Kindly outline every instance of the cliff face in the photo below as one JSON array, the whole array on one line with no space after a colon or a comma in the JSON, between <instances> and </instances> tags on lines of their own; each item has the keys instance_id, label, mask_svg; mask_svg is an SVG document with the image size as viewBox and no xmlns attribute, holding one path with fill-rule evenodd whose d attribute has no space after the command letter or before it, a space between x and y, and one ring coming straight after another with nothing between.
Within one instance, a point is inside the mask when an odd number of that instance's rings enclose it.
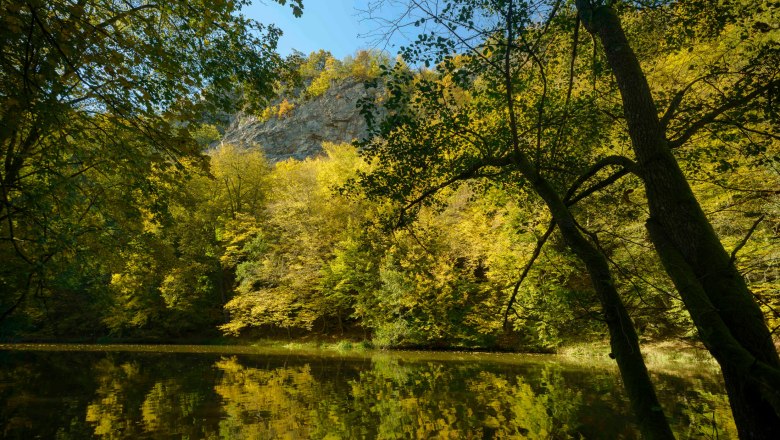
<instances>
[{"instance_id":1,"label":"cliff face","mask_svg":"<svg viewBox=\"0 0 780 440\"><path fill-rule=\"evenodd\" d=\"M335 82L320 96L294 102L294 107L281 116L277 114L264 121L255 116L240 114L233 118L224 135L222 142L249 148L262 148L270 162L278 162L289 158L302 159L320 154L322 142L344 143L364 136L366 132L366 124L357 107L358 100L367 95L363 82L350 79L343 81Z\"/></svg>"}]
</instances>

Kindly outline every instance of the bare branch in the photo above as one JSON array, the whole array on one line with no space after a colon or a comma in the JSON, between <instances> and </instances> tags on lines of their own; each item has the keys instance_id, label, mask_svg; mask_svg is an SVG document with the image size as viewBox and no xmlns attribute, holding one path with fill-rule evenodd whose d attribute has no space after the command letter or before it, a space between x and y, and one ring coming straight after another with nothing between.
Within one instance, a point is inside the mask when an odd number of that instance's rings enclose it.
<instances>
[{"instance_id":1,"label":"bare branch","mask_svg":"<svg viewBox=\"0 0 780 440\"><path fill-rule=\"evenodd\" d=\"M573 200L575 194L580 187L598 172L607 166L614 165L621 166L626 171L620 177L626 174L631 173L638 175L638 170L635 163L631 160L623 156L613 155L601 159L593 165L573 183L564 198L564 200L568 205L571 200ZM580 195L575 201L571 202L573 204L587 196ZM588 195L593 192L589 190Z\"/></svg>"},{"instance_id":2,"label":"bare branch","mask_svg":"<svg viewBox=\"0 0 780 440\"><path fill-rule=\"evenodd\" d=\"M564 113L554 142L552 148L552 157L554 157L558 146L562 137L568 118L569 112L569 107L574 84L575 72L575 65L578 51L579 29L581 24L579 14L576 17L572 46L572 52L570 60L569 73L569 78L566 96L564 103Z\"/></svg>"},{"instance_id":3,"label":"bare branch","mask_svg":"<svg viewBox=\"0 0 780 440\"><path fill-rule=\"evenodd\" d=\"M777 134L770 131L763 131L753 128L748 127L741 123L737 121L733 120L723 120L720 119L713 121L714 123L732 126L744 132L749 133L755 134L759 136L766 137L775 140L780 140L780 135Z\"/></svg>"},{"instance_id":4,"label":"bare branch","mask_svg":"<svg viewBox=\"0 0 780 440\"><path fill-rule=\"evenodd\" d=\"M605 179L587 188L587 189L570 200L566 200L565 202L568 207L574 204L600 190L607 187L621 178L631 172L624 168L611 175Z\"/></svg>"},{"instance_id":5,"label":"bare branch","mask_svg":"<svg viewBox=\"0 0 780 440\"><path fill-rule=\"evenodd\" d=\"M670 103L670 104L660 121L663 127L666 128L671 120L674 116L685 95L693 86L699 82L707 79L718 74L719 73L709 73L709 74L696 78L688 84L682 89L677 92Z\"/></svg>"},{"instance_id":6,"label":"bare branch","mask_svg":"<svg viewBox=\"0 0 780 440\"><path fill-rule=\"evenodd\" d=\"M476 162L465 170L425 190L417 197L407 202L405 206L401 208L401 212L399 216L398 226L402 225L405 213L433 195L457 182L466 180L477 177L482 177L483 175L479 174L480 169L487 167L497 167L509 165L512 162L507 158L502 159L483 159Z\"/></svg>"},{"instance_id":7,"label":"bare branch","mask_svg":"<svg viewBox=\"0 0 780 440\"><path fill-rule=\"evenodd\" d=\"M137 12L148 9L154 9L159 6L155 4L146 4L123 11L108 19L102 22L94 27L101 29L113 24L122 19Z\"/></svg>"}]
</instances>

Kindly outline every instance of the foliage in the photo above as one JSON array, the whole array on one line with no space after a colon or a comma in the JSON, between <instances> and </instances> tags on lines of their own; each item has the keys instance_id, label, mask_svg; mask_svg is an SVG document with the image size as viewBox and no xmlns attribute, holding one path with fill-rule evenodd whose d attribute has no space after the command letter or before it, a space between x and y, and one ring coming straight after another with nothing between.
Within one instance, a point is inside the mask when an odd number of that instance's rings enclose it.
<instances>
[{"instance_id":1,"label":"foliage","mask_svg":"<svg viewBox=\"0 0 780 440\"><path fill-rule=\"evenodd\" d=\"M0 254L8 264L1 274L0 321L29 306L33 326L41 323L48 312L47 301L101 302L107 284L103 260L110 265L116 254L113 249L129 244L122 232L137 232L132 225L140 215L155 216L165 204L150 191L154 184L146 179L154 173L176 173L179 158L200 156L198 142L213 140L213 132L205 133L197 126L202 115L233 108L238 90L241 104L255 105L269 94L283 64L274 51L279 30L247 19L238 13L248 2L118 2L92 1L4 2L0 8L0 159L3 165L0 177ZM98 255L78 276L78 255ZM136 207L125 202L149 198ZM292 8L300 14L300 1L293 1Z\"/></svg>"},{"instance_id":2,"label":"foliage","mask_svg":"<svg viewBox=\"0 0 780 440\"><path fill-rule=\"evenodd\" d=\"M354 81L364 81L377 78L380 73L380 66L389 64L390 60L385 53L377 51L359 50L354 57L348 56L343 60L337 60L329 52L321 51L312 53L299 67L299 74L307 86L304 93L304 97L311 98L323 95L331 86L335 82L341 82L349 78Z\"/></svg>"},{"instance_id":3,"label":"foliage","mask_svg":"<svg viewBox=\"0 0 780 440\"><path fill-rule=\"evenodd\" d=\"M366 156L381 165L374 172L362 174L359 183L371 196L391 198L399 203L399 225L418 214L421 206L437 202L436 196L464 181L479 180L493 184L516 181L535 192L554 218L517 283L507 311L507 318L520 287L554 228L586 267L610 335L611 347L645 437L672 438L672 434L643 361L633 323L626 311L626 280L643 306L672 310L675 298L659 283L641 273L622 233L613 235L588 215L609 190L632 181L623 177L632 173L641 179L648 216L647 229L667 275L672 279L702 338L722 366L740 434L768 437L778 429L780 409L774 397L752 399L756 395L776 395L779 383L740 367L754 361L775 378L780 362L758 305L733 261L744 240L729 255L713 228L673 154L712 142L722 151L744 144L749 156L761 155L776 139L769 127L776 112L771 100L777 87L777 31L758 24L751 33L737 16L764 17L764 8L733 7L741 13L727 19L715 32L689 36L684 45L688 52L707 51L687 59L676 47L658 50L642 39L658 39L644 28L658 16L620 9L622 2L490 2L455 0L440 3L415 2L394 25L399 29L431 21L404 54L407 61L436 65L436 71L415 75L405 69L385 69L386 96L376 102L365 99L363 109L373 130L361 145ZM659 72L678 61L699 77L674 74L684 82L672 84L665 112L659 114L648 78L634 53L645 63L660 62ZM589 67L579 70L580 25L593 36L593 56ZM722 156L714 170L723 173L734 166ZM628 231L636 212L618 218ZM615 258L622 240L628 264ZM707 169L713 164L697 156L692 163ZM582 72L590 73L592 89L583 87ZM676 11L672 3L663 3L660 15ZM619 168L610 175L596 176L612 165ZM602 72L595 65L600 56L608 68ZM737 129L742 130L736 143L728 142ZM677 315L666 322L684 322L686 317ZM627 187L622 196L628 199L635 188ZM704 131L713 134L708 140L699 138ZM658 89L674 81L655 82ZM639 31L639 39L625 37ZM764 167L773 161L762 156ZM636 53L628 41L640 46Z\"/></svg>"},{"instance_id":4,"label":"foliage","mask_svg":"<svg viewBox=\"0 0 780 440\"><path fill-rule=\"evenodd\" d=\"M363 208L358 201L348 201L333 192L333 188L342 183L349 173L361 167L355 151L349 147L325 144L327 159L319 161L309 159L302 162L289 161L277 164L269 178L274 191L265 208L268 218L263 231L245 245L247 260L237 267L237 295L226 307L231 314L231 322L223 326L223 330L235 333L248 326L274 325L284 328L294 327L311 329L315 321L322 316L346 317L346 306L336 293L321 290L322 265L333 257L334 246L360 225Z\"/></svg>"},{"instance_id":5,"label":"foliage","mask_svg":"<svg viewBox=\"0 0 780 440\"><path fill-rule=\"evenodd\" d=\"M48 10L37 4L4 3L0 78L3 205L0 215L0 300L3 334L154 336L182 336L219 329L228 334L287 331L360 332L378 346L508 347L547 351L566 341L603 337L602 318L584 269L557 231L550 235L531 270L514 292L520 274L549 226L550 215L514 165L502 78L484 62L504 62L498 35L487 35L478 54L426 34L402 52L428 69L367 50L338 61L326 50L282 60L271 51L279 30L250 23L235 13L241 2L121 6L97 1L81 10L67 2L54 2ZM522 149L558 194L565 195L595 163L617 155L630 155L618 92L598 46L575 28L574 11L565 3L542 33L523 15L518 24L543 57L510 60ZM673 137L682 136L691 120L722 103L721 89L749 93L760 75L771 75L776 35L774 9L741 1L708 9L698 2L675 2L655 8L624 8L620 12L660 104L677 109L667 122ZM780 324L780 293L777 288L778 140L772 133L777 102L762 94L751 106L736 109L674 150L723 243L731 250L774 329ZM696 330L654 253L643 224L647 208L641 181L612 163L581 182L568 209L611 263L615 283L644 339L696 337ZM221 126L207 115L237 103L267 119L285 117L300 104L347 80L375 83L388 119L371 119L374 139L358 148L326 144L324 156L269 165L257 145L247 149L218 144ZM476 1L450 1L449 17L486 20L492 15ZM269 106L258 98L274 91L281 95ZM28 46L34 56L19 58ZM688 90L676 105L679 90Z\"/></svg>"}]
</instances>

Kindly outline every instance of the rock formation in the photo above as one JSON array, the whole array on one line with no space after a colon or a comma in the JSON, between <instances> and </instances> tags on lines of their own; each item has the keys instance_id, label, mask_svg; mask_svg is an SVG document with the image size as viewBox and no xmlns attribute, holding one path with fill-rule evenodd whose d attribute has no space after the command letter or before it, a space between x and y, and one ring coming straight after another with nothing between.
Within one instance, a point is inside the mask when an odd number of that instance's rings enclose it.
<instances>
[{"instance_id":1,"label":"rock formation","mask_svg":"<svg viewBox=\"0 0 780 440\"><path fill-rule=\"evenodd\" d=\"M366 132L366 124L357 107L358 100L368 94L362 81L349 79L335 82L320 96L312 98L299 98L292 101L294 107L280 116L276 114L265 120L253 115L240 114L234 117L225 132L222 142L250 148L262 148L271 163L293 158L300 160L317 155L321 152L323 142L343 143L364 136Z\"/></svg>"}]
</instances>

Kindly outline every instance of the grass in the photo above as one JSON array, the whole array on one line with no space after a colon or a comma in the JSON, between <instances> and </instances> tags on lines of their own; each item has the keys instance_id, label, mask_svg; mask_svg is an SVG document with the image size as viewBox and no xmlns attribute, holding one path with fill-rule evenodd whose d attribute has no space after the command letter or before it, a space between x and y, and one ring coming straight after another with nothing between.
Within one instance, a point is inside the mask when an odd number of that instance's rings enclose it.
<instances>
[{"instance_id":1,"label":"grass","mask_svg":"<svg viewBox=\"0 0 780 440\"><path fill-rule=\"evenodd\" d=\"M361 352L374 349L373 344L369 341L365 341L355 342L348 340L342 340L332 344L327 344L323 347L324 349L333 350L340 352L355 352L353 351Z\"/></svg>"},{"instance_id":2,"label":"grass","mask_svg":"<svg viewBox=\"0 0 780 440\"><path fill-rule=\"evenodd\" d=\"M337 340L333 341L313 340L294 340L294 341L270 339L255 340L251 345L254 347L271 348L281 348L289 350L302 351L318 350L333 351L341 353L358 352L363 352L374 349L373 344L369 341Z\"/></svg>"},{"instance_id":3,"label":"grass","mask_svg":"<svg viewBox=\"0 0 780 440\"><path fill-rule=\"evenodd\" d=\"M289 338L214 337L210 338L206 337L177 340L143 340L104 338L100 340L60 340L56 341L38 340L8 342L66 343L89 344L99 343L120 345L127 344L160 345L158 344L222 346L242 346L280 351L311 352L324 352L336 355L362 355L380 348L369 340L362 339L361 335L344 338L320 335ZM642 352L649 369L658 372L664 371L673 372L695 369L705 372L717 371L718 365L711 356L702 346L677 340L660 341L641 343ZM555 350L557 357L564 362L608 368L614 368L616 364L609 356L610 350L607 340L567 343ZM426 347L418 347L419 350L426 350ZM395 349L389 347L390 352Z\"/></svg>"},{"instance_id":4,"label":"grass","mask_svg":"<svg viewBox=\"0 0 780 440\"><path fill-rule=\"evenodd\" d=\"M717 368L717 363L707 350L698 345L675 340L658 342L649 342L641 344L642 353L649 370L662 370L690 368L692 364L706 369ZM611 350L607 341L598 341L594 342L583 342L564 345L557 350L557 354L567 360L576 362L599 363L615 363L609 356Z\"/></svg>"},{"instance_id":5,"label":"grass","mask_svg":"<svg viewBox=\"0 0 780 440\"><path fill-rule=\"evenodd\" d=\"M717 363L706 349L698 345L693 345L678 341L667 341L647 345L643 350L644 355L648 364L661 366L668 365L683 365L690 366L691 364L702 365L717 367Z\"/></svg>"}]
</instances>

